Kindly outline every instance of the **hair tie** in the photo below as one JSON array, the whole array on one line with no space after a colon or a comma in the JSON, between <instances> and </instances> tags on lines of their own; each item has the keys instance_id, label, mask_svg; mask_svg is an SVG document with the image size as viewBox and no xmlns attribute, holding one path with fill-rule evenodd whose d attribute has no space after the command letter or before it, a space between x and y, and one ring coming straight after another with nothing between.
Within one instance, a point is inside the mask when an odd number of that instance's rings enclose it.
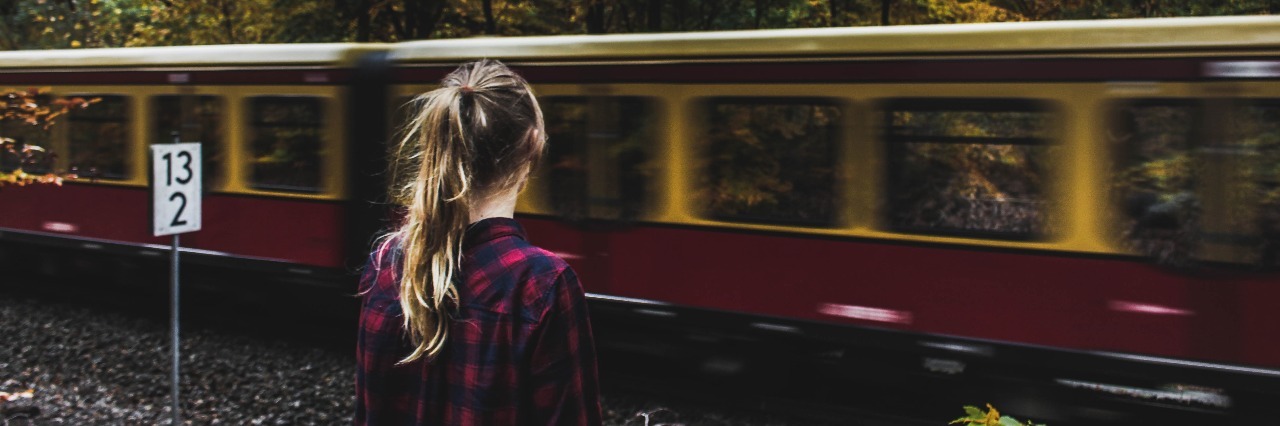
<instances>
[{"instance_id":1,"label":"hair tie","mask_svg":"<svg viewBox=\"0 0 1280 426\"><path fill-rule=\"evenodd\" d=\"M474 92L473 88L469 85L464 85L460 87L460 91L464 94L471 94Z\"/></svg>"}]
</instances>

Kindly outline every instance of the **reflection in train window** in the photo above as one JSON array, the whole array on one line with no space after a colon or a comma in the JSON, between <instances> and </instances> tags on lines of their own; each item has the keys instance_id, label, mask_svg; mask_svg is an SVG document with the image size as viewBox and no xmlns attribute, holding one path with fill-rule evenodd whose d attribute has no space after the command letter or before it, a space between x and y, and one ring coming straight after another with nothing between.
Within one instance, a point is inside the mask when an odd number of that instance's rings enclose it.
<instances>
[{"instance_id":1,"label":"reflection in train window","mask_svg":"<svg viewBox=\"0 0 1280 426\"><path fill-rule=\"evenodd\" d=\"M32 125L20 120L9 119L0 121L0 138L11 139L15 144L15 151L0 151L0 172L10 173L21 167L25 173L38 174L54 173L53 155L45 156L43 152L33 150L23 153L22 148L28 144L48 149L52 148L50 144L50 130L40 125ZM51 105L53 97L47 94L36 95L35 102L40 105Z\"/></svg>"},{"instance_id":2,"label":"reflection in train window","mask_svg":"<svg viewBox=\"0 0 1280 426\"><path fill-rule=\"evenodd\" d=\"M1002 238L1025 238L1046 234L1044 192L1048 157L1054 148L1047 143L1049 115L1035 103L1022 100L989 100L905 100L888 102L885 112L885 129L889 158L889 222L893 229L906 232Z\"/></svg>"},{"instance_id":3,"label":"reflection in train window","mask_svg":"<svg viewBox=\"0 0 1280 426\"><path fill-rule=\"evenodd\" d=\"M252 143L252 168L251 185L258 189L293 192L319 192L324 189L321 180L322 144L322 98L297 96L290 97L280 96L276 97L257 97L252 99L251 112L253 130Z\"/></svg>"},{"instance_id":4,"label":"reflection in train window","mask_svg":"<svg viewBox=\"0 0 1280 426\"><path fill-rule=\"evenodd\" d=\"M1116 156L1116 171L1112 178L1113 197L1124 214L1121 232L1129 249L1155 257L1165 263L1181 263L1190 259L1195 244L1190 240L1194 233L1197 199L1194 186L1195 173L1192 150L1200 116L1198 107L1190 101L1172 100L1145 100L1132 102L1117 108L1108 137Z\"/></svg>"},{"instance_id":5,"label":"reflection in train window","mask_svg":"<svg viewBox=\"0 0 1280 426\"><path fill-rule=\"evenodd\" d=\"M68 156L69 172L92 179L122 180L127 179L126 161L130 156L130 145L128 141L128 98L120 96L77 95L86 99L100 97L101 101L93 104L84 109L73 110L68 116Z\"/></svg>"},{"instance_id":6,"label":"reflection in train window","mask_svg":"<svg viewBox=\"0 0 1280 426\"><path fill-rule=\"evenodd\" d=\"M1280 100L1256 100L1239 105L1231 111L1223 122L1227 124L1224 134L1228 149L1210 150L1214 154L1206 155L1205 174L1217 172L1217 179L1235 179L1221 181L1218 185L1230 185L1203 197L1205 206L1203 235L1228 234L1227 238L1212 239L1201 244L1201 258L1228 261L1256 263L1269 266L1280 265ZM1214 179L1203 179L1202 190L1209 191Z\"/></svg>"},{"instance_id":7,"label":"reflection in train window","mask_svg":"<svg viewBox=\"0 0 1280 426\"><path fill-rule=\"evenodd\" d=\"M1121 240L1127 249L1146 255L1165 265L1186 266L1201 261L1242 264L1275 265L1280 262L1280 158L1280 101L1215 98L1194 100L1134 100L1118 106L1110 134L1117 154L1117 168L1112 178L1113 194L1121 213Z\"/></svg>"},{"instance_id":8,"label":"reflection in train window","mask_svg":"<svg viewBox=\"0 0 1280 426\"><path fill-rule=\"evenodd\" d=\"M222 123L224 111L224 102L222 98L214 96L188 96L165 95L153 97L152 102L153 119L151 137L151 143L156 144L173 142L176 134L182 142L201 142L203 165L203 184L205 188L218 188L222 177L223 149Z\"/></svg>"},{"instance_id":9,"label":"reflection in train window","mask_svg":"<svg viewBox=\"0 0 1280 426\"><path fill-rule=\"evenodd\" d=\"M556 214L571 220L587 218L622 220L634 219L641 214L649 195L649 185L654 172L650 157L655 124L653 102L641 97L546 97L540 101L544 114L549 146L543 166L549 183L550 202Z\"/></svg>"},{"instance_id":10,"label":"reflection in train window","mask_svg":"<svg viewBox=\"0 0 1280 426\"><path fill-rule=\"evenodd\" d=\"M835 212L834 194L835 170L842 112L834 101L818 99L746 98L719 98L706 103L706 131L701 137L702 154L698 196L712 218L729 221L791 224L810 226L829 226L833 224Z\"/></svg>"}]
</instances>

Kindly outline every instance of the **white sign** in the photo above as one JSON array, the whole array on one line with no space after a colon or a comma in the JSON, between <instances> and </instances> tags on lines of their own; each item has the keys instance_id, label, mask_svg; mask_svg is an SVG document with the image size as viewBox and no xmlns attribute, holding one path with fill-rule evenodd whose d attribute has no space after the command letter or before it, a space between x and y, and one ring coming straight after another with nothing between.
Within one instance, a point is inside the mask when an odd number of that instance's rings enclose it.
<instances>
[{"instance_id":1,"label":"white sign","mask_svg":"<svg viewBox=\"0 0 1280 426\"><path fill-rule=\"evenodd\" d=\"M153 235L158 236L171 235L201 230L201 164L201 144L197 143L151 144L153 205Z\"/></svg>"}]
</instances>

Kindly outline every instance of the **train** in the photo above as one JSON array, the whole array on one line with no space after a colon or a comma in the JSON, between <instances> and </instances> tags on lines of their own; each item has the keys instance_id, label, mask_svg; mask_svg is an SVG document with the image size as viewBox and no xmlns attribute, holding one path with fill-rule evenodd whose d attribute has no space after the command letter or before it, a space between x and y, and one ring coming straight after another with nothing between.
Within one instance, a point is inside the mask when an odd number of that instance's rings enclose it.
<instances>
[{"instance_id":1,"label":"train","mask_svg":"<svg viewBox=\"0 0 1280 426\"><path fill-rule=\"evenodd\" d=\"M55 168L79 173L64 186L0 187L0 254L45 248L122 260L163 256L166 240L149 236L147 144L184 140L204 143L203 230L183 236L184 262L355 292L354 270L364 263L374 237L395 219L385 200L387 156L412 96L431 89L461 61L500 58L532 82L545 113L550 149L520 199L516 214L534 242L564 257L582 277L594 318L624 324L607 330L634 337L621 345L662 356L658 339L677 338L735 350L694 361L696 369L770 369L778 357L807 357L805 368L823 369L824 387L906 385L916 390L941 387L976 396L984 389L1014 389L1005 406L1059 423L1133 421L1148 411L1196 421L1267 419L1280 392L1280 274L1280 17L1255 16L457 39L375 44L234 45L0 52L0 87L48 87L55 95L101 98L89 108L71 113L37 142L59 154Z\"/></svg>"}]
</instances>

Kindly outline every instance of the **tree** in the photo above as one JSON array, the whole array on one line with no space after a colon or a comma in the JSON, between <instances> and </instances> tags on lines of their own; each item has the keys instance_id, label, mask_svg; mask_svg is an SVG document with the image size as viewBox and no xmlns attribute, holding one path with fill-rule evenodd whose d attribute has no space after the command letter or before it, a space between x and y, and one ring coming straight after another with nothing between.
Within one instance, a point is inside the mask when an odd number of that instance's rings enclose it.
<instances>
[{"instance_id":1,"label":"tree","mask_svg":"<svg viewBox=\"0 0 1280 426\"><path fill-rule=\"evenodd\" d=\"M696 31L833 26L895 25L1006 21L1260 14L1280 13L1280 0L1137 0L1115 1L1089 0L545 0L219 0L195 1L164 0L0 0L0 49L22 49L246 43L340 42L382 42L495 35L595 34L670 31Z\"/></svg>"}]
</instances>

